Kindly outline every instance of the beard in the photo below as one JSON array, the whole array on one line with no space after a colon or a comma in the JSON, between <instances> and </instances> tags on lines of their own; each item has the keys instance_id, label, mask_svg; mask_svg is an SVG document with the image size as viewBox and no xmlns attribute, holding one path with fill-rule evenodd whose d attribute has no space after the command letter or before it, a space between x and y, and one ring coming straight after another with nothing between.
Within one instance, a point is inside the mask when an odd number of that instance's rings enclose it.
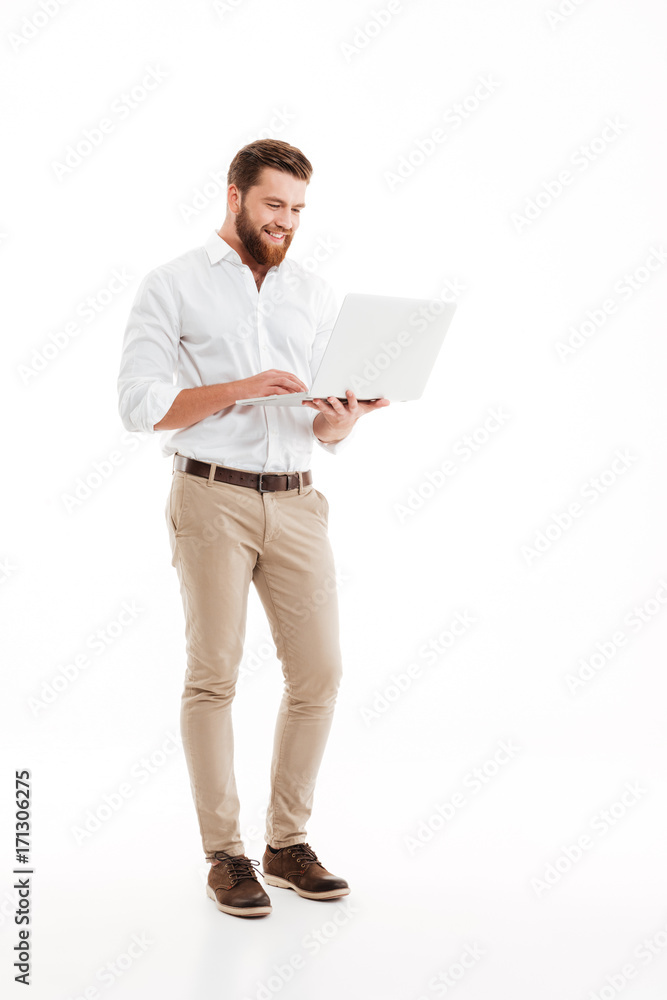
<instances>
[{"instance_id":1,"label":"beard","mask_svg":"<svg viewBox=\"0 0 667 1000\"><path fill-rule=\"evenodd\" d=\"M282 262L291 243L293 236L292 232L286 233L282 243L278 245L271 244L268 237L262 235L263 229L272 227L257 227L251 220L245 207L242 205L235 218L235 225L237 235L247 251L259 264L278 265Z\"/></svg>"}]
</instances>

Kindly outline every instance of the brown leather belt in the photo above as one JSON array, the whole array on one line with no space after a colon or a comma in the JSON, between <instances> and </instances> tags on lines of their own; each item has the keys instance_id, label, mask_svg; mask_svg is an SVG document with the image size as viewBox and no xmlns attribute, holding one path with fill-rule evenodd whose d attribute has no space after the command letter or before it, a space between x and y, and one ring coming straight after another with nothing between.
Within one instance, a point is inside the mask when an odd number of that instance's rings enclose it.
<instances>
[{"instance_id":1,"label":"brown leather belt","mask_svg":"<svg viewBox=\"0 0 667 1000\"><path fill-rule=\"evenodd\" d=\"M255 473L248 471L243 471L200 461L175 453L173 469L220 482L224 482L256 489L261 493L298 488L300 493L301 488L312 483L312 476L311 471L287 473L283 474L267 473Z\"/></svg>"}]
</instances>

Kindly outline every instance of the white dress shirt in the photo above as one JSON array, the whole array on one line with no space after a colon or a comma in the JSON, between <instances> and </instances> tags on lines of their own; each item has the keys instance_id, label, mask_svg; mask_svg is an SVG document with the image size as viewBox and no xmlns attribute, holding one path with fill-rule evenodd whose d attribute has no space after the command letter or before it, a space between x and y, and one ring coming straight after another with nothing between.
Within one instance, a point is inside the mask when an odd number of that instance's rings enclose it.
<instances>
[{"instance_id":1,"label":"white dress shirt","mask_svg":"<svg viewBox=\"0 0 667 1000\"><path fill-rule=\"evenodd\" d=\"M310 388L330 336L339 307L331 286L320 276L312 274L288 257L267 271L259 292L252 272L236 252L214 229L205 243L150 271L140 283L125 330L118 383L119 412L124 427L130 431L149 431L165 415L182 389L243 379L273 368L293 373ZM348 443L357 426L341 441L332 444L319 441L311 428L318 411L308 406L270 406L233 404L187 427L162 432L161 452L165 457L177 452L188 457L254 472L301 472L309 469L314 440L332 454Z\"/></svg>"}]
</instances>

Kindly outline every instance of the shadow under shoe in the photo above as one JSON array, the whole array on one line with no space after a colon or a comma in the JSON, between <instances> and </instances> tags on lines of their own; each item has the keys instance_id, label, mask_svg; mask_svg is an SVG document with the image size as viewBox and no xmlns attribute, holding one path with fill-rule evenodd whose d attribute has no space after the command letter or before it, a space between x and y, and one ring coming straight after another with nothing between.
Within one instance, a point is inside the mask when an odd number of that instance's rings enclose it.
<instances>
[{"instance_id":1,"label":"shadow under shoe","mask_svg":"<svg viewBox=\"0 0 667 1000\"><path fill-rule=\"evenodd\" d=\"M219 860L219 864L211 866L207 880L206 893L216 904L218 909L229 914L246 917L268 915L272 910L270 898L259 882L254 867L259 865L259 861L248 858L244 855L231 856L225 851L215 851L212 859Z\"/></svg>"},{"instance_id":2,"label":"shadow under shoe","mask_svg":"<svg viewBox=\"0 0 667 1000\"><path fill-rule=\"evenodd\" d=\"M330 899L349 894L350 890L346 880L327 871L321 863L313 849L306 842L280 849L274 854L266 847L262 862L262 876L269 885L292 889L302 897L314 899Z\"/></svg>"}]
</instances>

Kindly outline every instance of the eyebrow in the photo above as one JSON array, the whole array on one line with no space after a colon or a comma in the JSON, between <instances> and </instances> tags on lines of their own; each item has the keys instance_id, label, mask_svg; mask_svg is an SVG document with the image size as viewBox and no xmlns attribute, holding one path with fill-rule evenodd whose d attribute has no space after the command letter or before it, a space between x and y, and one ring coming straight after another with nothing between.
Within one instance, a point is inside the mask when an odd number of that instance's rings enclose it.
<instances>
[{"instance_id":1,"label":"eyebrow","mask_svg":"<svg viewBox=\"0 0 667 1000\"><path fill-rule=\"evenodd\" d=\"M272 201L283 205L287 204L286 202L276 196L267 196L263 199L266 201ZM293 206L293 207L300 208L306 207L305 203L301 203Z\"/></svg>"}]
</instances>

